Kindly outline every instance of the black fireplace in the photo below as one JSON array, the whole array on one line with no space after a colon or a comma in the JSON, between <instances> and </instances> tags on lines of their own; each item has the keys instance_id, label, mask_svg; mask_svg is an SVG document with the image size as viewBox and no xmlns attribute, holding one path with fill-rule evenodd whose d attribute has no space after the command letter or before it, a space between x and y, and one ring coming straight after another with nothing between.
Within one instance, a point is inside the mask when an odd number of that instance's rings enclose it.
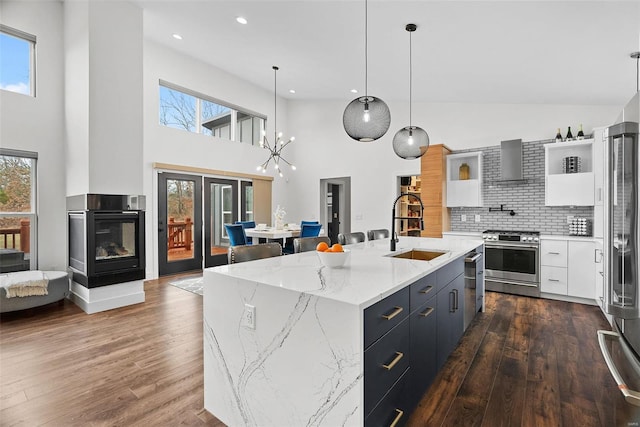
<instances>
[{"instance_id":1,"label":"black fireplace","mask_svg":"<svg viewBox=\"0 0 640 427\"><path fill-rule=\"evenodd\" d=\"M109 195L86 194L67 198L69 249L68 258L74 281L88 288L92 288L131 281L145 279L145 196Z\"/></svg>"}]
</instances>

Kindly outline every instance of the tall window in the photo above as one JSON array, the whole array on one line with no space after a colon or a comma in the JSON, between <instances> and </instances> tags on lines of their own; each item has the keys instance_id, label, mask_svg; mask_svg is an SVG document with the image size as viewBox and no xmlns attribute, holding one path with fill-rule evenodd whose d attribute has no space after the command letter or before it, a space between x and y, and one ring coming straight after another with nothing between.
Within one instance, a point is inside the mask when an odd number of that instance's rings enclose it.
<instances>
[{"instance_id":1,"label":"tall window","mask_svg":"<svg viewBox=\"0 0 640 427\"><path fill-rule=\"evenodd\" d=\"M160 82L159 89L159 124L170 127L253 145L257 145L262 131L265 127L265 117L239 108L166 82Z\"/></svg>"},{"instance_id":2,"label":"tall window","mask_svg":"<svg viewBox=\"0 0 640 427\"><path fill-rule=\"evenodd\" d=\"M36 252L36 210L35 206L36 194L36 171L37 153L5 149L0 148L0 272L7 272L33 269L37 268Z\"/></svg>"},{"instance_id":3,"label":"tall window","mask_svg":"<svg viewBox=\"0 0 640 427\"><path fill-rule=\"evenodd\" d=\"M18 30L0 24L0 89L32 96L35 96L35 49L36 37Z\"/></svg>"}]
</instances>

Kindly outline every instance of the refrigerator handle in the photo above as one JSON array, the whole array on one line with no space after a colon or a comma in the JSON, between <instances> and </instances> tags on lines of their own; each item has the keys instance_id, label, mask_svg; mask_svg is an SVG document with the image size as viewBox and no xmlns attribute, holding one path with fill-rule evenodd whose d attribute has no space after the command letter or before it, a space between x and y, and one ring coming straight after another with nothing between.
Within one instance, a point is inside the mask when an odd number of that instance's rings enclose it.
<instances>
[{"instance_id":1,"label":"refrigerator handle","mask_svg":"<svg viewBox=\"0 0 640 427\"><path fill-rule=\"evenodd\" d=\"M632 390L630 390L619 373L617 368L606 345L606 340L619 341L620 335L616 332L604 330L599 330L597 331L600 348L609 370L617 384L620 390L624 396L626 401L631 404L636 406L640 406L640 392Z\"/></svg>"}]
</instances>

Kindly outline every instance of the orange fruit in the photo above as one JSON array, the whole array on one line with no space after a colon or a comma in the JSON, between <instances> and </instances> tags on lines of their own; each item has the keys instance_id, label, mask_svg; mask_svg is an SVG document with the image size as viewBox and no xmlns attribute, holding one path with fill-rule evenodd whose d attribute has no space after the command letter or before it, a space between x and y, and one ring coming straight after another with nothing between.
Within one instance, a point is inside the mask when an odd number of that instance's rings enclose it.
<instances>
[{"instance_id":1,"label":"orange fruit","mask_svg":"<svg viewBox=\"0 0 640 427\"><path fill-rule=\"evenodd\" d=\"M338 243L336 243L332 245L331 250L334 252L344 252L342 245Z\"/></svg>"},{"instance_id":2,"label":"orange fruit","mask_svg":"<svg viewBox=\"0 0 640 427\"><path fill-rule=\"evenodd\" d=\"M320 252L324 252L328 250L329 248L328 244L325 242L321 242L317 244L316 249L316 250Z\"/></svg>"}]
</instances>

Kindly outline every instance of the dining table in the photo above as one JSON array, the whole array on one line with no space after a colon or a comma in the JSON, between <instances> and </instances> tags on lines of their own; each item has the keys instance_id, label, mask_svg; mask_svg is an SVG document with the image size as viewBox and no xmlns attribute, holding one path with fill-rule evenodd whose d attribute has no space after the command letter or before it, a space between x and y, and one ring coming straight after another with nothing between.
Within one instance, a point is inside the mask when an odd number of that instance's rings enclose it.
<instances>
[{"instance_id":1,"label":"dining table","mask_svg":"<svg viewBox=\"0 0 640 427\"><path fill-rule=\"evenodd\" d=\"M257 238L259 242L264 242L268 240L281 240L283 248L287 238L292 238L299 237L301 232L301 228L289 228L277 229L272 227L270 228L248 228L244 229L246 237ZM321 229L319 235L320 236L326 235L323 228Z\"/></svg>"}]
</instances>

